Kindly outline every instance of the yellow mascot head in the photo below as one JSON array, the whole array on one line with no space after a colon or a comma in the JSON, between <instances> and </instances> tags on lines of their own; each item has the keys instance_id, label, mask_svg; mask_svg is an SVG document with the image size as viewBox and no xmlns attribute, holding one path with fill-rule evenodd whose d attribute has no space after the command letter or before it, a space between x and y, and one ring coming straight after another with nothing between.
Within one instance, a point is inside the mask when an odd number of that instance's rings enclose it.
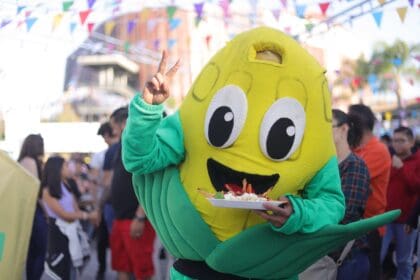
<instances>
[{"instance_id":1,"label":"yellow mascot head","mask_svg":"<svg viewBox=\"0 0 420 280\"><path fill-rule=\"evenodd\" d=\"M242 185L243 178L250 182L258 195L268 191L268 197L275 199L287 193L297 194L335 153L332 135L331 120L330 95L322 67L300 45L287 35L271 28L261 27L241 34L232 40L211 59L197 78L180 109L182 126L189 128L184 130L186 157L180 168L182 182L192 202L219 240L226 240L244 229L261 222L260 218L248 210L214 208L196 189L201 188L212 193L225 190L225 184Z\"/></svg>"}]
</instances>

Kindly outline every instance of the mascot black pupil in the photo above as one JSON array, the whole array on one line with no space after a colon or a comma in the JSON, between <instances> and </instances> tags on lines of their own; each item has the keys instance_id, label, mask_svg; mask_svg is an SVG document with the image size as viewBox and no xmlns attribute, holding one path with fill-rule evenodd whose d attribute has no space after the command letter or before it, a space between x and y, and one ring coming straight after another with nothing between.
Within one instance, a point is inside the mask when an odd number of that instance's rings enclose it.
<instances>
[{"instance_id":1,"label":"mascot black pupil","mask_svg":"<svg viewBox=\"0 0 420 280\"><path fill-rule=\"evenodd\" d=\"M295 125L290 119L286 118L280 118L274 123L269 132L266 142L267 152L270 157L274 159L281 159L285 157L289 152L293 144L295 137Z\"/></svg>"},{"instance_id":2,"label":"mascot black pupil","mask_svg":"<svg viewBox=\"0 0 420 280\"><path fill-rule=\"evenodd\" d=\"M230 108L226 106L222 106L215 110L213 114L209 123L208 136L210 141L212 145L216 147L220 147L224 145L228 140L232 132L234 124L233 112Z\"/></svg>"}]
</instances>

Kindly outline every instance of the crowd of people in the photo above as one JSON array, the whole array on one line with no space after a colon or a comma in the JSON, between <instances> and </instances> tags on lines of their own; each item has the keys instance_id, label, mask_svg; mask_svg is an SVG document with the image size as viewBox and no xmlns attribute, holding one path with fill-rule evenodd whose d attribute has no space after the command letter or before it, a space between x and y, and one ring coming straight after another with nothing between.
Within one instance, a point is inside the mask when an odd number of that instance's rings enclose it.
<instances>
[{"instance_id":1,"label":"crowd of people","mask_svg":"<svg viewBox=\"0 0 420 280\"><path fill-rule=\"evenodd\" d=\"M95 239L98 262L97 279L104 279L107 268L107 248L110 248L112 269L118 273L118 279L129 279L133 276L137 279L162 279L155 267L152 255L169 255L162 248L134 192L131 174L125 170L121 157L121 137L128 115L127 106L113 111L109 121L102 124L97 132L109 146L106 150L93 154L88 165L81 156L73 156L68 159L53 154L44 162L44 145L41 135L30 135L24 140L18 162L41 182L27 257L26 270L27 279L40 279L44 272L56 279L79 279L91 251L90 242ZM415 136L411 128L402 126L395 129L391 137L378 139L373 132L375 117L370 108L364 105L351 105L348 112L333 110L332 130L338 158L342 189L346 202L345 215L341 223L345 224L380 214L393 209L401 209L402 214L396 221L348 243L345 247L331 253L325 257L340 262L336 279L379 279L394 273L397 280L412 279L416 262L414 257L420 253L420 240L417 228L420 206L419 196L420 186L420 153L415 145ZM395 251L395 273L390 268L389 255L391 246ZM316 263L301 275L301 279L309 279Z\"/></svg>"}]
</instances>

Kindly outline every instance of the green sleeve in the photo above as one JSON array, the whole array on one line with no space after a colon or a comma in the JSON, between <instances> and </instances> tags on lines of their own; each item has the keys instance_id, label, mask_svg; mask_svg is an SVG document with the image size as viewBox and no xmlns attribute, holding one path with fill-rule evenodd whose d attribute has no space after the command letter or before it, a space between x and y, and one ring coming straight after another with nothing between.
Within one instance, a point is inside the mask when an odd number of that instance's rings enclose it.
<instances>
[{"instance_id":1,"label":"green sleeve","mask_svg":"<svg viewBox=\"0 0 420 280\"><path fill-rule=\"evenodd\" d=\"M334 155L327 163L314 177L306 187L303 192L302 197L293 195L287 195L293 207L294 212L282 227L278 228L272 226L273 230L286 234L292 234L297 232L304 233L311 233L316 231L327 225L339 223L343 219L345 208L345 200L342 192L337 160Z\"/></svg>"},{"instance_id":2,"label":"green sleeve","mask_svg":"<svg viewBox=\"0 0 420 280\"><path fill-rule=\"evenodd\" d=\"M134 174L147 174L164 168L170 165L178 165L184 158L183 133L178 112L166 118L162 118L163 109L163 105L151 105L146 103L137 94L131 102L129 108L129 114L125 128L122 137L122 158L126 170Z\"/></svg>"}]
</instances>

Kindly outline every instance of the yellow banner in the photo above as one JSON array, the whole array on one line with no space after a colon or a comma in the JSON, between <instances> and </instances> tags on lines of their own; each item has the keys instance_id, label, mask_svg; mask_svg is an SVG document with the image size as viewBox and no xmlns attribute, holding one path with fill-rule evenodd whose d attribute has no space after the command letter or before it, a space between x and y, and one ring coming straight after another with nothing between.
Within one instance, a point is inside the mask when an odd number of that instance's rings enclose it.
<instances>
[{"instance_id":1,"label":"yellow banner","mask_svg":"<svg viewBox=\"0 0 420 280\"><path fill-rule=\"evenodd\" d=\"M4 152L0 151L0 271L1 279L22 279L32 226L39 185L39 181L28 173L18 164L9 157Z\"/></svg>"}]
</instances>

